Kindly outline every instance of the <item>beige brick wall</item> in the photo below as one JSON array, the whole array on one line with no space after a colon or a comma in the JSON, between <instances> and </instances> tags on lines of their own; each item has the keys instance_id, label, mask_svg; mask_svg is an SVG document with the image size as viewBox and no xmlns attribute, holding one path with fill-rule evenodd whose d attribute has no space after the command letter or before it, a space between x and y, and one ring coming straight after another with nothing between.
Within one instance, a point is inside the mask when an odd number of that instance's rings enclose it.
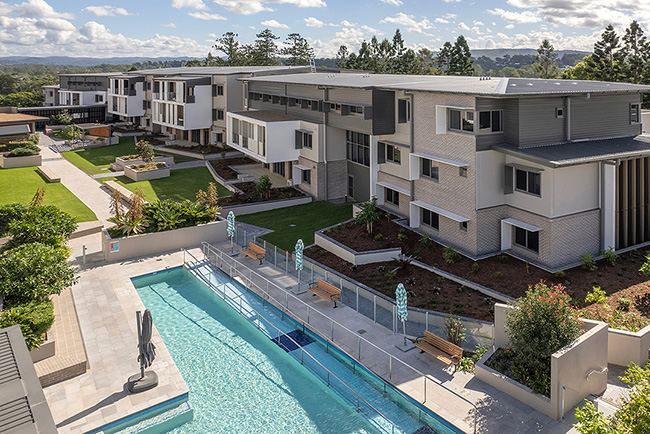
<instances>
[{"instance_id":1,"label":"beige brick wall","mask_svg":"<svg viewBox=\"0 0 650 434\"><path fill-rule=\"evenodd\" d=\"M399 207L391 203L387 202L384 203L383 208L404 217L409 217L409 211L410 195L399 193ZM382 172L378 172L377 180L380 182L385 182L410 191L410 186L411 182L407 180ZM379 186L376 188L384 188Z\"/></svg>"},{"instance_id":2,"label":"beige brick wall","mask_svg":"<svg viewBox=\"0 0 650 434\"><path fill-rule=\"evenodd\" d=\"M298 164L311 168L311 184L306 184L301 182L298 186L299 189L312 196L317 200L325 200L326 180L325 167L325 163L318 163L301 156L298 161Z\"/></svg>"},{"instance_id":3,"label":"beige brick wall","mask_svg":"<svg viewBox=\"0 0 650 434\"><path fill-rule=\"evenodd\" d=\"M327 162L327 182L328 186L327 197L328 200L343 198L347 193L347 160L337 160Z\"/></svg>"}]
</instances>

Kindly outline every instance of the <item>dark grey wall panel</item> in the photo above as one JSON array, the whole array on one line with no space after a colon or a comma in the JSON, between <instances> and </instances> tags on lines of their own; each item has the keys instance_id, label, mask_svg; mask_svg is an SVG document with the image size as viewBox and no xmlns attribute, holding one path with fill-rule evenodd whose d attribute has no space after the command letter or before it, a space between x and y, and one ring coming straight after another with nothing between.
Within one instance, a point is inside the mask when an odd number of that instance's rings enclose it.
<instances>
[{"instance_id":1,"label":"dark grey wall panel","mask_svg":"<svg viewBox=\"0 0 650 434\"><path fill-rule=\"evenodd\" d=\"M556 108L560 108L564 107L564 100L562 96L557 97L531 98L521 98L519 101L519 146L559 143L566 141L565 132L565 119L561 118L556 118Z\"/></svg>"},{"instance_id":2,"label":"dark grey wall panel","mask_svg":"<svg viewBox=\"0 0 650 434\"><path fill-rule=\"evenodd\" d=\"M503 121L505 141L510 144L517 145L519 144L519 99L508 99L504 101L504 112Z\"/></svg>"},{"instance_id":3,"label":"dark grey wall panel","mask_svg":"<svg viewBox=\"0 0 650 434\"><path fill-rule=\"evenodd\" d=\"M328 115L328 125L347 130L351 130L368 134L372 134L372 120L364 120L363 115L347 115L343 116L331 110Z\"/></svg>"},{"instance_id":4,"label":"dark grey wall panel","mask_svg":"<svg viewBox=\"0 0 650 434\"><path fill-rule=\"evenodd\" d=\"M348 161L347 164L348 176L354 176L354 200L362 202L369 200L370 196L370 171L369 167Z\"/></svg>"},{"instance_id":5,"label":"dark grey wall panel","mask_svg":"<svg viewBox=\"0 0 650 434\"><path fill-rule=\"evenodd\" d=\"M479 151L492 149L491 148L492 145L504 143L506 141L505 136L502 132L498 134L494 134L478 135L476 137L476 150Z\"/></svg>"},{"instance_id":6,"label":"dark grey wall panel","mask_svg":"<svg viewBox=\"0 0 650 434\"><path fill-rule=\"evenodd\" d=\"M272 83L267 83L249 82L249 92L253 92L266 93L280 95L284 94L285 89L284 84Z\"/></svg>"},{"instance_id":7,"label":"dark grey wall panel","mask_svg":"<svg viewBox=\"0 0 650 434\"><path fill-rule=\"evenodd\" d=\"M372 91L370 90L343 88L333 88L329 90L329 100L331 101L343 103L349 103L352 105L368 105L372 104Z\"/></svg>"},{"instance_id":8,"label":"dark grey wall panel","mask_svg":"<svg viewBox=\"0 0 650 434\"><path fill-rule=\"evenodd\" d=\"M312 86L298 85L288 84L287 89L286 95L295 96L313 99L323 100L323 90L319 89L318 90L318 86Z\"/></svg>"},{"instance_id":9,"label":"dark grey wall panel","mask_svg":"<svg viewBox=\"0 0 650 434\"><path fill-rule=\"evenodd\" d=\"M504 109L505 102L501 99L489 98L476 98L475 106L477 111L486 110L497 110Z\"/></svg>"},{"instance_id":10,"label":"dark grey wall panel","mask_svg":"<svg viewBox=\"0 0 650 434\"><path fill-rule=\"evenodd\" d=\"M597 96L591 95L589 100L585 96L571 97L571 139L589 139L636 135L641 133L640 124L630 124L629 113L629 104L640 102L640 95L636 94L630 94Z\"/></svg>"},{"instance_id":11,"label":"dark grey wall panel","mask_svg":"<svg viewBox=\"0 0 650 434\"><path fill-rule=\"evenodd\" d=\"M303 120L315 122L322 123L323 117L323 113L318 111L311 110L310 108L304 109L297 106L287 106L286 114Z\"/></svg>"},{"instance_id":12,"label":"dark grey wall panel","mask_svg":"<svg viewBox=\"0 0 650 434\"><path fill-rule=\"evenodd\" d=\"M385 91L373 89L372 93L373 97L373 111L372 116L373 120L372 129L372 135L395 134L395 91Z\"/></svg>"}]
</instances>

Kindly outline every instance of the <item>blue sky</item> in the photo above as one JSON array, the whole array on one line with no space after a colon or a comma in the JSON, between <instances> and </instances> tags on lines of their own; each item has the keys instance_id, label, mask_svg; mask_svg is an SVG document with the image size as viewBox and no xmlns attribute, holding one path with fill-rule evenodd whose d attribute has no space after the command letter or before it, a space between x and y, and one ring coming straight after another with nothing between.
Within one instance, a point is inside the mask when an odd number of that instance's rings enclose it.
<instances>
[{"instance_id":1,"label":"blue sky","mask_svg":"<svg viewBox=\"0 0 650 434\"><path fill-rule=\"evenodd\" d=\"M468 39L471 48L535 48L543 38L548 38L557 49L574 49L591 51L595 40L607 24L612 23L619 31L635 19L650 33L650 0L346 0L116 0L29 0L14 2L0 0L0 56L19 55L45 56L56 55L99 57L122 56L188 56L205 57L217 37L228 31L237 32L242 43L252 42L259 31L268 27L283 40L289 32L297 32L307 38L315 49L317 57L334 56L341 43L355 51L364 39L390 37L399 27L408 46L436 50L445 42L462 34Z\"/></svg>"}]
</instances>

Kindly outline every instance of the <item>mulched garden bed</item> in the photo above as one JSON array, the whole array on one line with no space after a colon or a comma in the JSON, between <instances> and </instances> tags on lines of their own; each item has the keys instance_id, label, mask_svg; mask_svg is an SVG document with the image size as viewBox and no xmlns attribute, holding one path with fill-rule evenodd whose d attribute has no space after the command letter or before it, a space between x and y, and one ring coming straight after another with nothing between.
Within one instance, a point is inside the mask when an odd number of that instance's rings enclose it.
<instances>
[{"instance_id":1,"label":"mulched garden bed","mask_svg":"<svg viewBox=\"0 0 650 434\"><path fill-rule=\"evenodd\" d=\"M494 321L494 304L497 300L444 278L414 265L410 265L405 269L399 269L395 272L391 273L397 266L396 262L384 262L355 266L333 254L319 247L315 246L304 251L306 256L362 283L394 299L397 283L403 283L407 291L409 305L421 308L488 321Z\"/></svg>"},{"instance_id":2,"label":"mulched garden bed","mask_svg":"<svg viewBox=\"0 0 650 434\"><path fill-rule=\"evenodd\" d=\"M400 247L406 255L413 255L420 261L495 290L515 298L522 296L530 285L544 279L548 283L558 283L563 285L578 307L599 320L599 315L605 320L612 316L619 316L617 323L622 325L634 319L634 315L643 316L650 324L650 279L638 271L645 259L641 252L633 251L620 255L613 266L602 260L598 262L596 271L588 271L579 267L555 274L549 273L508 255L501 255L478 261L473 261L463 256L457 262L450 264L443 259L443 247L434 242L425 243L421 241L421 235L409 230L386 218L382 218L374 224L373 233L368 235L364 227L353 222L346 223L327 231L326 235L357 251L364 251ZM584 300L594 286L600 286L608 296L609 309L599 304L588 303ZM632 300L631 305L627 311L617 312L618 304L617 300L622 297ZM436 285L435 276L425 282L426 287ZM629 324L631 329L639 328L644 322L633 321L639 324ZM337 267L331 267L338 271L345 272ZM421 301L425 304L429 301Z\"/></svg>"},{"instance_id":3,"label":"mulched garden bed","mask_svg":"<svg viewBox=\"0 0 650 434\"><path fill-rule=\"evenodd\" d=\"M180 145L167 145L166 147L185 151L200 154L207 154L225 152L229 150L225 147L220 145L207 144L209 145L182 146Z\"/></svg>"},{"instance_id":4,"label":"mulched garden bed","mask_svg":"<svg viewBox=\"0 0 650 434\"><path fill-rule=\"evenodd\" d=\"M236 157L238 158L233 158L214 160L210 161L210 163L217 173L221 177L226 180L237 179L238 172L231 168L230 166L253 164L256 164L257 162L247 157Z\"/></svg>"},{"instance_id":5,"label":"mulched garden bed","mask_svg":"<svg viewBox=\"0 0 650 434\"><path fill-rule=\"evenodd\" d=\"M268 197L259 198L260 196L255 189L255 182L244 182L242 183L236 183L232 185L243 191L243 194L239 193L233 193L228 197L219 200L219 206L223 207L225 206L238 205L258 202L278 200L305 196L304 193L292 187L272 188Z\"/></svg>"}]
</instances>

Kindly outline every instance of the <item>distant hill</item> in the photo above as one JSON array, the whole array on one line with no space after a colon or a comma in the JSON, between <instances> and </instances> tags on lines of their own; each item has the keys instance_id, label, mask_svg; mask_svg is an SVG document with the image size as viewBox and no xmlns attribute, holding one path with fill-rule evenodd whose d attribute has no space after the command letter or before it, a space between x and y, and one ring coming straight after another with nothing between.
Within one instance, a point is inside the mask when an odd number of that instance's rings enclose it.
<instances>
[{"instance_id":1,"label":"distant hill","mask_svg":"<svg viewBox=\"0 0 650 434\"><path fill-rule=\"evenodd\" d=\"M536 49L472 49L471 52L472 56L476 58L483 56L493 59L500 57L504 57L506 54L511 56L520 55L536 55L538 54ZM555 50L554 52L558 58L562 58L566 54L579 54L585 56L593 53L573 50Z\"/></svg>"},{"instance_id":2,"label":"distant hill","mask_svg":"<svg viewBox=\"0 0 650 434\"><path fill-rule=\"evenodd\" d=\"M181 57L177 58L171 57L161 57L157 58L143 57L117 57L103 58L81 57L55 56L39 57L17 56L9 56L7 57L0 57L0 64L11 65L42 64L40 65L57 65L78 66L82 67L87 66L94 66L102 64L124 64L129 65L133 63L176 61L185 61L193 59L192 57Z\"/></svg>"}]
</instances>

